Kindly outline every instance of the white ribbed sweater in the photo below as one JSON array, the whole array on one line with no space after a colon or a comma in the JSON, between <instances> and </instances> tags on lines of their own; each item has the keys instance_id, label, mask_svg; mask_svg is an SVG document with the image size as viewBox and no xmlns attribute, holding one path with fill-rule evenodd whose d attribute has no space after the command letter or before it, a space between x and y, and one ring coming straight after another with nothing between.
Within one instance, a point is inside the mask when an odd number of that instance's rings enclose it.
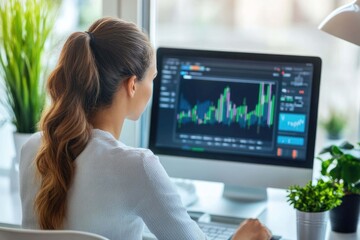
<instances>
[{"instance_id":1,"label":"white ribbed sweater","mask_svg":"<svg viewBox=\"0 0 360 240\"><path fill-rule=\"evenodd\" d=\"M68 205L67 216L64 222L65 229L80 230L100 234L110 239L141 240L145 223L153 234L159 239L174 239L178 240L185 239L205 239L205 235L191 219L182 204L179 196L158 159L150 150L130 147L118 141L109 133L95 128L92 132L92 137L86 147L76 160L76 169L73 182L67 196ZM27 228L39 228L34 210L34 200L39 188L39 182L35 177L34 159L41 142L41 133L35 133L22 149L20 167L20 188L22 207L22 227Z\"/></svg>"}]
</instances>

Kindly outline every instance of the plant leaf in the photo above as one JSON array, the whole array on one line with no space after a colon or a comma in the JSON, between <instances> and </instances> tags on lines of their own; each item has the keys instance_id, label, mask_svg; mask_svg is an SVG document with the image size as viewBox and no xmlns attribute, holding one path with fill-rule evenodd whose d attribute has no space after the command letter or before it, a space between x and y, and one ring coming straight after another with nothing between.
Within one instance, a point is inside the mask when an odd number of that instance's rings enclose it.
<instances>
[{"instance_id":1,"label":"plant leaf","mask_svg":"<svg viewBox=\"0 0 360 240\"><path fill-rule=\"evenodd\" d=\"M331 147L331 151L330 152L332 156L340 155L343 154L343 153L338 146L334 145Z\"/></svg>"},{"instance_id":2,"label":"plant leaf","mask_svg":"<svg viewBox=\"0 0 360 240\"><path fill-rule=\"evenodd\" d=\"M353 145L347 141L346 141L344 142L340 145L341 150L342 149L350 150L354 149L354 145Z\"/></svg>"},{"instance_id":3,"label":"plant leaf","mask_svg":"<svg viewBox=\"0 0 360 240\"><path fill-rule=\"evenodd\" d=\"M341 170L341 174L345 185L353 184L357 183L360 179L360 165L355 162L344 162Z\"/></svg>"},{"instance_id":4,"label":"plant leaf","mask_svg":"<svg viewBox=\"0 0 360 240\"><path fill-rule=\"evenodd\" d=\"M329 167L334 160L334 158L333 158L326 160L322 161L321 168L321 174L324 176L328 176L328 172L327 172Z\"/></svg>"},{"instance_id":5,"label":"plant leaf","mask_svg":"<svg viewBox=\"0 0 360 240\"><path fill-rule=\"evenodd\" d=\"M330 153L331 152L332 144L331 146L324 148L320 151L319 155L327 153Z\"/></svg>"}]
</instances>

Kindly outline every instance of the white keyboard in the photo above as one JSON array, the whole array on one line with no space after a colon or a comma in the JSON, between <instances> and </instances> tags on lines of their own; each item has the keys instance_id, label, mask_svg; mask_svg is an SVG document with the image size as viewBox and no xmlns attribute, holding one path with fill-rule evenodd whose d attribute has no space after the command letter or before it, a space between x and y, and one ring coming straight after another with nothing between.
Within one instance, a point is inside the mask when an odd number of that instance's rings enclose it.
<instances>
[{"instance_id":1,"label":"white keyboard","mask_svg":"<svg viewBox=\"0 0 360 240\"><path fill-rule=\"evenodd\" d=\"M236 227L234 226L217 223L207 223L199 222L197 223L204 233L207 235L207 239L210 240L230 240L233 234L236 230Z\"/></svg>"},{"instance_id":2,"label":"white keyboard","mask_svg":"<svg viewBox=\"0 0 360 240\"><path fill-rule=\"evenodd\" d=\"M226 217L222 216L205 214L201 212L188 212L191 218L197 223L200 228L207 236L207 240L231 240L232 236L240 224L244 219L240 218L230 217ZM143 235L144 239L149 240L153 240L157 238L151 233L146 226ZM278 240L283 239L279 236L273 235L271 240Z\"/></svg>"},{"instance_id":3,"label":"white keyboard","mask_svg":"<svg viewBox=\"0 0 360 240\"><path fill-rule=\"evenodd\" d=\"M206 234L207 238L207 240L227 240L231 239L232 236L236 229L236 227L230 226L225 225L227 224L211 223L201 223L199 222L197 223L202 231ZM156 240L156 237L151 233L147 227L145 227L143 234L143 239L152 240Z\"/></svg>"},{"instance_id":4,"label":"white keyboard","mask_svg":"<svg viewBox=\"0 0 360 240\"><path fill-rule=\"evenodd\" d=\"M191 218L197 223L200 228L206 235L208 240L230 240L240 223L245 219L227 217L217 216L211 216L202 212L188 212ZM153 240L157 238L151 233L147 227L145 227L144 234L143 233L144 239ZM211 219L216 221L218 222L211 222Z\"/></svg>"}]
</instances>

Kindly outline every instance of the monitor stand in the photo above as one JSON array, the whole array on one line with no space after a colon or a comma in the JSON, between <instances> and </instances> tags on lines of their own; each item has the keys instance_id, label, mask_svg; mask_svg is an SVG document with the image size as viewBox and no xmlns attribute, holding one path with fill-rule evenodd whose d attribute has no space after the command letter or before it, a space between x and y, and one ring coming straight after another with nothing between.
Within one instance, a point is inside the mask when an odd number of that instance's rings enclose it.
<instances>
[{"instance_id":1,"label":"monitor stand","mask_svg":"<svg viewBox=\"0 0 360 240\"><path fill-rule=\"evenodd\" d=\"M212 215L228 217L243 218L257 218L266 209L267 203L267 192L265 188L254 188L224 185L223 190L214 188L214 192L210 190L209 195L201 194L197 194L193 181L181 179L173 179L173 181L176 185L184 205L187 207L188 211L193 211L207 213Z\"/></svg>"},{"instance_id":2,"label":"monitor stand","mask_svg":"<svg viewBox=\"0 0 360 240\"><path fill-rule=\"evenodd\" d=\"M267 192L265 188L264 188L242 187L229 185L225 184L224 187L223 193L223 197L236 200L248 202L253 201L266 201L267 199Z\"/></svg>"},{"instance_id":3,"label":"monitor stand","mask_svg":"<svg viewBox=\"0 0 360 240\"><path fill-rule=\"evenodd\" d=\"M225 183L222 197L224 201L223 205L227 208L222 210L226 215L243 218L256 218L266 209L267 205L267 192L266 188L243 187L227 185Z\"/></svg>"}]
</instances>

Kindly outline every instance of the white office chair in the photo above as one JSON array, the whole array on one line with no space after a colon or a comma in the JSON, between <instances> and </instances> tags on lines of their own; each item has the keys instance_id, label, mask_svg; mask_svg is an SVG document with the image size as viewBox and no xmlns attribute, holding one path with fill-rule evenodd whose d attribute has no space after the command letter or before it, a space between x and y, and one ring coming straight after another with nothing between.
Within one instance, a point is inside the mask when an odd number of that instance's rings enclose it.
<instances>
[{"instance_id":1,"label":"white office chair","mask_svg":"<svg viewBox=\"0 0 360 240\"><path fill-rule=\"evenodd\" d=\"M110 240L106 238L99 235L85 232L68 230L34 230L0 226L0 240Z\"/></svg>"}]
</instances>

